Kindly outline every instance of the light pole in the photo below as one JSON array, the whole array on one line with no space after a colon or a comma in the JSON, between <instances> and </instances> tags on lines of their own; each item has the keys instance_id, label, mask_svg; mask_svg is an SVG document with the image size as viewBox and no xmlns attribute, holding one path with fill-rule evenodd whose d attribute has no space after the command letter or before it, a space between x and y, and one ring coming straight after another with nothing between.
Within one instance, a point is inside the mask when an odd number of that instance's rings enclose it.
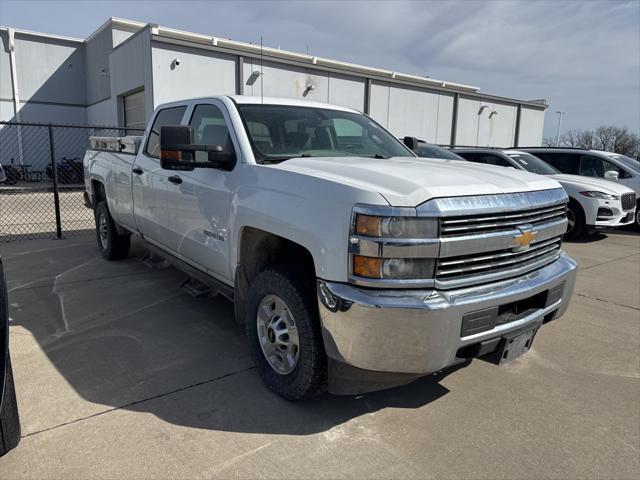
<instances>
[{"instance_id":1,"label":"light pole","mask_svg":"<svg viewBox=\"0 0 640 480\"><path fill-rule=\"evenodd\" d=\"M563 115L566 115L566 112L562 111L556 111L555 113L559 115L558 118L557 134L556 141L556 147L560 146L559 145L559 141L561 124Z\"/></svg>"}]
</instances>

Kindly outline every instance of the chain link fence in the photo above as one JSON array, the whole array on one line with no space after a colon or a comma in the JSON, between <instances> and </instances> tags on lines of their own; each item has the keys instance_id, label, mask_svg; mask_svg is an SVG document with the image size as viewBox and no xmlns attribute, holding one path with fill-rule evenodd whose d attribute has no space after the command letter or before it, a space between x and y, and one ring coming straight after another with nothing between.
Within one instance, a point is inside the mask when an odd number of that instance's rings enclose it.
<instances>
[{"instance_id":1,"label":"chain link fence","mask_svg":"<svg viewBox=\"0 0 640 480\"><path fill-rule=\"evenodd\" d=\"M93 212L85 206L83 157L89 146L89 136L110 136L141 135L143 130L112 127L0 122L0 161L5 179L0 172L0 241L4 242L22 239L49 238L59 238L93 232L94 228Z\"/></svg>"}]
</instances>

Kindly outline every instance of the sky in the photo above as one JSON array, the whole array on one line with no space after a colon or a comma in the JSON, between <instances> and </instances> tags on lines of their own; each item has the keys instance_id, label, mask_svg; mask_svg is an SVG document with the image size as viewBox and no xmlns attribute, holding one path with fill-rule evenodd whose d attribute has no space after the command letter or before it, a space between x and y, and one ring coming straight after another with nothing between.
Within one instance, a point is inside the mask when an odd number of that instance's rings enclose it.
<instances>
[{"instance_id":1,"label":"sky","mask_svg":"<svg viewBox=\"0 0 640 480\"><path fill-rule=\"evenodd\" d=\"M295 51L412 74L428 75L432 78L478 86L482 92L526 100L545 98L550 106L546 114L544 136L555 136L559 111L566 111L561 130L593 128L603 125L625 126L640 135L640 0L599 1L595 0L571 1L483 1L479 0L443 1L310 1L134 1L60 1L0 0L0 25L36 31L85 38L111 16L258 44L262 35L265 45Z\"/></svg>"}]
</instances>

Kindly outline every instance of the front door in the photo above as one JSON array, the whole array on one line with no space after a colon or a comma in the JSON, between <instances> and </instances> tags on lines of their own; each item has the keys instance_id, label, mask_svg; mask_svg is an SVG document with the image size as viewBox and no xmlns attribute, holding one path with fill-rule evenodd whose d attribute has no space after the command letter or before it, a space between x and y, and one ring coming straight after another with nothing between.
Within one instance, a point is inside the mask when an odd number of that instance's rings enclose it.
<instances>
[{"instance_id":1,"label":"front door","mask_svg":"<svg viewBox=\"0 0 640 480\"><path fill-rule=\"evenodd\" d=\"M198 168L192 171L177 171L169 178L168 189L168 212L171 227L170 248L187 260L205 269L212 275L223 281L231 281L228 261L231 200L234 190L233 186L234 172L210 168ZM220 102L213 100L196 104L190 116L189 125L193 128L195 144L221 145L224 151L237 152L228 127L229 119L224 105ZM207 161L207 152L196 152L195 161Z\"/></svg>"}]
</instances>

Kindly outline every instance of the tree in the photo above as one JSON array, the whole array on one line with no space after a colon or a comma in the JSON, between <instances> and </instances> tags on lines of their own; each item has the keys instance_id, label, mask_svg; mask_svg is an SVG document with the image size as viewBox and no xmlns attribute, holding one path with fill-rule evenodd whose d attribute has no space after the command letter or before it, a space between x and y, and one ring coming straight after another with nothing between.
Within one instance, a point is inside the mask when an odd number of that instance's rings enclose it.
<instances>
[{"instance_id":1,"label":"tree","mask_svg":"<svg viewBox=\"0 0 640 480\"><path fill-rule=\"evenodd\" d=\"M543 146L554 146L604 150L621 154L634 158L640 156L640 137L636 134L629 131L626 127L606 126L600 126L593 130L573 130L565 132L560 138L559 145L556 145L555 139L547 138L543 139Z\"/></svg>"}]
</instances>

